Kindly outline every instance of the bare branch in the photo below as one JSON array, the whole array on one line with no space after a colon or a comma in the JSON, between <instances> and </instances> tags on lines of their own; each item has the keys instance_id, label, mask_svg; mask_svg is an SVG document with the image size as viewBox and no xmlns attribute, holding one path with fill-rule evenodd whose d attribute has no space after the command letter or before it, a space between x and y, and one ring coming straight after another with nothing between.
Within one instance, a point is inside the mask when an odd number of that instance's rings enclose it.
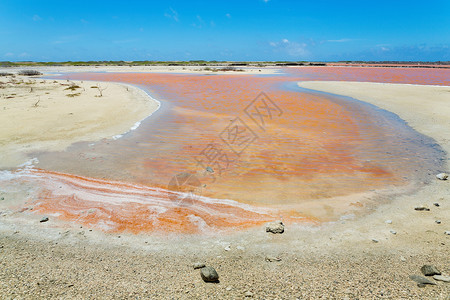
<instances>
[{"instance_id":1,"label":"bare branch","mask_svg":"<svg viewBox=\"0 0 450 300\"><path fill-rule=\"evenodd\" d=\"M107 87L103 88L100 88L102 87L98 84L97 83L97 88L99 92L99 95L96 97L101 97L103 96L102 92L107 89Z\"/></svg>"}]
</instances>

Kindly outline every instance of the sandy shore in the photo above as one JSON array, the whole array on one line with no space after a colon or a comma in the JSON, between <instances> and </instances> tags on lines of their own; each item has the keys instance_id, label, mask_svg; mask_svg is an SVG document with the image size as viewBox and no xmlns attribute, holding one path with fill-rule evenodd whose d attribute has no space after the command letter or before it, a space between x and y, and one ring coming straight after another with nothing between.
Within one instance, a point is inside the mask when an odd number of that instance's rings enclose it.
<instances>
[{"instance_id":1,"label":"sandy shore","mask_svg":"<svg viewBox=\"0 0 450 300\"><path fill-rule=\"evenodd\" d=\"M429 174L432 183L413 194L399 196L373 210L369 215L359 218L342 219L338 222L316 226L287 225L285 234L275 235L266 233L263 227L241 232L231 232L219 235L199 236L106 234L64 223L52 218L47 223L39 223L39 216L20 212L3 212L0 217L0 294L10 298L32 298L38 296L52 298L122 298L241 299L246 296L261 299L372 299L376 298L397 299L447 299L450 295L450 283L439 282L435 285L421 288L408 277L413 274L421 275L420 266L433 263L442 273L450 274L449 254L450 236L443 233L450 228L450 182L434 179L435 174ZM348 82L324 83L307 82L300 86L350 96L371 103L396 113L417 130L434 138L449 153L450 106L447 99L450 87L440 87ZM215 268L219 274L220 284L203 283L198 271L191 267L197 260ZM414 211L416 205L427 205L431 211ZM280 257L281 261L267 262L267 256Z\"/></svg>"},{"instance_id":2,"label":"sandy shore","mask_svg":"<svg viewBox=\"0 0 450 300\"><path fill-rule=\"evenodd\" d=\"M12 77L0 77L0 99L1 107L0 130L0 167L14 167L28 159L25 153L48 150L59 151L63 150L73 143L80 141L95 141L125 133L138 122L150 115L159 107L159 103L148 96L144 91L129 85L111 83L58 80L49 80L20 76Z\"/></svg>"},{"instance_id":3,"label":"sandy shore","mask_svg":"<svg viewBox=\"0 0 450 300\"><path fill-rule=\"evenodd\" d=\"M15 72L28 69L37 70L43 73L52 73L50 74L81 72L99 72L124 73L128 72L133 73L177 73L186 74L190 73L199 74L229 74L233 75L266 74L275 74L279 72L281 68L271 67L240 67L242 66L231 67L231 69L226 71L221 70L227 67L219 66L133 66L129 67L117 66L59 66L61 67L55 66L48 67L36 66L34 67L0 68L0 72Z\"/></svg>"}]
</instances>

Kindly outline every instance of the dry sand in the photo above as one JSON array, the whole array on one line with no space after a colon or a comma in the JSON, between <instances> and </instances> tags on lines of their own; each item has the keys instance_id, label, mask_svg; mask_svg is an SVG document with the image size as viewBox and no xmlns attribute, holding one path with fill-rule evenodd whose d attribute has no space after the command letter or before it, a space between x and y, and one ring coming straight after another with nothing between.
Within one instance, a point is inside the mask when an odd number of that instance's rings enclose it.
<instances>
[{"instance_id":1,"label":"dry sand","mask_svg":"<svg viewBox=\"0 0 450 300\"><path fill-rule=\"evenodd\" d=\"M28 160L26 153L47 150L59 151L63 150L73 143L80 141L95 141L105 138L110 138L128 131L138 122L152 114L159 106L158 102L152 99L143 91L133 86L113 83L69 81L65 80L48 80L20 76L12 77L0 77L0 109L1 113L0 124L0 167L13 167ZM100 91L96 86L100 87L102 96L100 98Z\"/></svg>"},{"instance_id":2,"label":"dry sand","mask_svg":"<svg viewBox=\"0 0 450 300\"><path fill-rule=\"evenodd\" d=\"M420 288L407 276L415 274L420 275L420 266L433 263L443 273L450 274L450 236L443 233L450 228L450 185L448 181L433 180L431 184L412 195L402 195L378 207L364 217L345 219L335 223L316 226L287 225L286 232L280 235L265 233L263 227L246 231L206 236L118 235L106 234L64 223L52 218L47 223L39 223L39 216L17 212L3 212L0 218L0 294L5 298L132 298L243 299L246 295L260 299L372 299L376 298L397 299L450 299L450 283L436 282L437 285ZM417 130L436 139L448 153L449 104L444 98L449 87L439 87L362 83L333 83L331 91L372 103L398 114ZM220 283L204 283L191 265L198 260L216 268L220 277ZM302 83L306 88L328 89L329 83ZM415 211L413 207L420 204L429 205L431 211ZM266 262L265 256L276 256L282 259L278 262ZM385 220L393 220L389 225ZM436 201L440 206L433 206ZM434 223L439 219L441 224Z\"/></svg>"}]
</instances>

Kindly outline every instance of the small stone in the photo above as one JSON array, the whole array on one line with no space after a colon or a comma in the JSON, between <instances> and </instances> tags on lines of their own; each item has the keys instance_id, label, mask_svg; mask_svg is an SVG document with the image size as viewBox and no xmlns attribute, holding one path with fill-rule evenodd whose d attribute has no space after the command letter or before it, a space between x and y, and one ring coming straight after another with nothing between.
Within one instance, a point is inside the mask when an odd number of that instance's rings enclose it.
<instances>
[{"instance_id":1,"label":"small stone","mask_svg":"<svg viewBox=\"0 0 450 300\"><path fill-rule=\"evenodd\" d=\"M404 256L400 256L400 260L403 262L406 262L406 258Z\"/></svg>"},{"instance_id":2,"label":"small stone","mask_svg":"<svg viewBox=\"0 0 450 300\"><path fill-rule=\"evenodd\" d=\"M230 286L226 287L227 292L228 291L231 291L233 289L231 288L233 287Z\"/></svg>"},{"instance_id":3,"label":"small stone","mask_svg":"<svg viewBox=\"0 0 450 300\"><path fill-rule=\"evenodd\" d=\"M282 221L279 220L277 221L271 222L266 225L266 232L270 232L276 234L282 234L284 231L284 223L283 225Z\"/></svg>"},{"instance_id":4,"label":"small stone","mask_svg":"<svg viewBox=\"0 0 450 300\"><path fill-rule=\"evenodd\" d=\"M376 239L372 239L372 242L377 243L380 241Z\"/></svg>"},{"instance_id":5,"label":"small stone","mask_svg":"<svg viewBox=\"0 0 450 300\"><path fill-rule=\"evenodd\" d=\"M200 269L205 267L205 264L200 262L197 262L193 264L193 268L196 269Z\"/></svg>"},{"instance_id":6,"label":"small stone","mask_svg":"<svg viewBox=\"0 0 450 300\"><path fill-rule=\"evenodd\" d=\"M0 200L4 200L6 198L2 197L1 196Z\"/></svg>"},{"instance_id":7,"label":"small stone","mask_svg":"<svg viewBox=\"0 0 450 300\"><path fill-rule=\"evenodd\" d=\"M421 268L422 273L426 276L441 275L441 273L435 266L431 265L423 265Z\"/></svg>"},{"instance_id":8,"label":"small stone","mask_svg":"<svg viewBox=\"0 0 450 300\"><path fill-rule=\"evenodd\" d=\"M441 224L441 220L437 220L435 221L437 224Z\"/></svg>"},{"instance_id":9,"label":"small stone","mask_svg":"<svg viewBox=\"0 0 450 300\"><path fill-rule=\"evenodd\" d=\"M449 235L450 235L450 231L445 231L444 234Z\"/></svg>"},{"instance_id":10,"label":"small stone","mask_svg":"<svg viewBox=\"0 0 450 300\"><path fill-rule=\"evenodd\" d=\"M231 249L231 247L229 245L225 247L224 250L226 251L230 251Z\"/></svg>"},{"instance_id":11,"label":"small stone","mask_svg":"<svg viewBox=\"0 0 450 300\"><path fill-rule=\"evenodd\" d=\"M397 232L393 230L390 230L390 234L391 233L395 235Z\"/></svg>"},{"instance_id":12,"label":"small stone","mask_svg":"<svg viewBox=\"0 0 450 300\"><path fill-rule=\"evenodd\" d=\"M450 282L450 276L439 275L435 275L432 277L436 280L446 282Z\"/></svg>"},{"instance_id":13,"label":"small stone","mask_svg":"<svg viewBox=\"0 0 450 300\"><path fill-rule=\"evenodd\" d=\"M41 223L49 221L49 218L47 217L43 217L40 221Z\"/></svg>"},{"instance_id":14,"label":"small stone","mask_svg":"<svg viewBox=\"0 0 450 300\"><path fill-rule=\"evenodd\" d=\"M247 297L253 297L253 293L250 291L248 291L244 293L244 296Z\"/></svg>"},{"instance_id":15,"label":"small stone","mask_svg":"<svg viewBox=\"0 0 450 300\"><path fill-rule=\"evenodd\" d=\"M215 269L214 268L209 266L204 266L206 267L201 268L201 275L202 279L206 282L218 282L219 276Z\"/></svg>"},{"instance_id":16,"label":"small stone","mask_svg":"<svg viewBox=\"0 0 450 300\"><path fill-rule=\"evenodd\" d=\"M209 165L207 168L206 166L206 171L210 173L214 173L214 171Z\"/></svg>"},{"instance_id":17,"label":"small stone","mask_svg":"<svg viewBox=\"0 0 450 300\"><path fill-rule=\"evenodd\" d=\"M438 207L440 206L440 204L436 202L432 204L435 206Z\"/></svg>"},{"instance_id":18,"label":"small stone","mask_svg":"<svg viewBox=\"0 0 450 300\"><path fill-rule=\"evenodd\" d=\"M392 220L386 220L385 223L388 224L392 224Z\"/></svg>"},{"instance_id":19,"label":"small stone","mask_svg":"<svg viewBox=\"0 0 450 300\"><path fill-rule=\"evenodd\" d=\"M424 206L418 206L414 208L416 211L430 211L430 209L428 207Z\"/></svg>"},{"instance_id":20,"label":"small stone","mask_svg":"<svg viewBox=\"0 0 450 300\"><path fill-rule=\"evenodd\" d=\"M427 284L432 285L436 285L436 283L431 281L424 277L416 275L412 275L408 277L410 278L410 279L418 283L418 286L421 287Z\"/></svg>"},{"instance_id":21,"label":"small stone","mask_svg":"<svg viewBox=\"0 0 450 300\"><path fill-rule=\"evenodd\" d=\"M449 175L445 173L440 173L436 175L436 178L440 180L447 180L447 179Z\"/></svg>"},{"instance_id":22,"label":"small stone","mask_svg":"<svg viewBox=\"0 0 450 300\"><path fill-rule=\"evenodd\" d=\"M265 260L268 262L281 261L281 258L279 257L272 256L269 256L265 257Z\"/></svg>"}]
</instances>

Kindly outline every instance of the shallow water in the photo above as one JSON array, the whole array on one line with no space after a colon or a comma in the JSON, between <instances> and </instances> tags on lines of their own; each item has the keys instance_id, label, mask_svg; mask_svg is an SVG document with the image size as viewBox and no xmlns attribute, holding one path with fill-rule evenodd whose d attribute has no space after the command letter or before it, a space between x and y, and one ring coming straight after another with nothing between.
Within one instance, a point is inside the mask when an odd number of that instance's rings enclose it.
<instances>
[{"instance_id":1,"label":"shallow water","mask_svg":"<svg viewBox=\"0 0 450 300\"><path fill-rule=\"evenodd\" d=\"M333 68L333 75L326 69L321 73L313 67L304 71L288 68L288 75L261 76L239 75L200 75L123 73L119 74L102 73L66 74L73 80L115 81L134 84L147 90L155 98L162 102L162 107L135 130L116 140L110 139L92 143L76 143L65 152L33 153L39 160L38 168L23 171L22 181L40 188L33 194L35 212L57 214L62 218L104 230L136 232L162 230L181 232L196 232L253 226L281 216L287 221L311 222L332 220L354 207L364 206L363 199L371 192L388 188L393 189L422 185L426 174L436 172L442 164L443 151L432 140L414 131L395 115L354 99L297 88L295 82L307 78L338 79L370 81L365 69L343 77ZM423 74L414 77L408 69L397 69L407 74L392 76L375 72L371 79L389 82L408 79L414 82L422 80ZM184 194L177 193L173 184L187 179L191 181ZM435 79L443 74L437 74L433 80L434 84L445 83L445 79ZM176 176L181 173L192 176Z\"/></svg>"}]
</instances>

